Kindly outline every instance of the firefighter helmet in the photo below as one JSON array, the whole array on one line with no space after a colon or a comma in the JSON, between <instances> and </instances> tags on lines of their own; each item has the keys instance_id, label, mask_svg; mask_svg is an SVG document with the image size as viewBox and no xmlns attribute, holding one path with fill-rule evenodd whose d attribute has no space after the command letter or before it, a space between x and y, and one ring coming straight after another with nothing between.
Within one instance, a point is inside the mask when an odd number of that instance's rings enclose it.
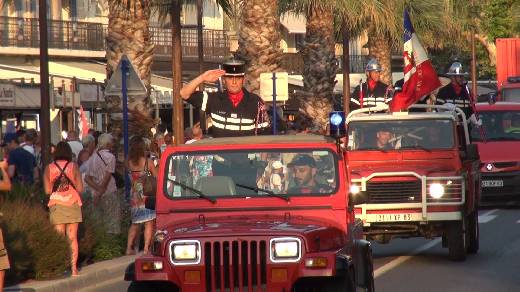
<instances>
[{"instance_id":1,"label":"firefighter helmet","mask_svg":"<svg viewBox=\"0 0 520 292\"><path fill-rule=\"evenodd\" d=\"M468 74L467 72L463 72L463 68L461 63L459 62L454 62L450 67L446 75L451 76L467 76Z\"/></svg>"},{"instance_id":2,"label":"firefighter helmet","mask_svg":"<svg viewBox=\"0 0 520 292\"><path fill-rule=\"evenodd\" d=\"M366 69L367 73L369 71L376 71L380 72L382 71L382 67L381 66L378 62L377 59L373 58L372 59L371 58L367 64Z\"/></svg>"}]
</instances>

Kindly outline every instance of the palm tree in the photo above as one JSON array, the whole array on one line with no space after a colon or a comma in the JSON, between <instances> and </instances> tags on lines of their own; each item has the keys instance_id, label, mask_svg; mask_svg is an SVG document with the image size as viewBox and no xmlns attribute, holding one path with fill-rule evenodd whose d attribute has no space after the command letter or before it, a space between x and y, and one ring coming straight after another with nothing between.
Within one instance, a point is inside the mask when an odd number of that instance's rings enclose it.
<instances>
[{"instance_id":1,"label":"palm tree","mask_svg":"<svg viewBox=\"0 0 520 292\"><path fill-rule=\"evenodd\" d=\"M150 128L156 123L150 114L151 69L153 58L154 45L152 42L149 28L150 24L151 0L108 0L109 9L108 24L108 30L106 38L107 78L108 80L116 69L122 55L127 55L130 61L136 70L139 77L144 83L148 92L146 96L133 97L129 97L129 103L128 107L130 115L129 120L129 132L139 135L150 136ZM110 111L114 113L120 112L121 106L121 98L112 96L107 99L107 103ZM112 129L121 127L121 116L116 114L111 114L111 125Z\"/></svg>"},{"instance_id":2,"label":"palm tree","mask_svg":"<svg viewBox=\"0 0 520 292\"><path fill-rule=\"evenodd\" d=\"M281 67L282 51L280 45L281 37L279 29L278 0L244 0L242 4L242 11L239 35L239 45L238 54L240 58L246 62L247 78L245 86L250 92L258 93L259 89L259 78L261 73L279 71Z\"/></svg>"}]
</instances>

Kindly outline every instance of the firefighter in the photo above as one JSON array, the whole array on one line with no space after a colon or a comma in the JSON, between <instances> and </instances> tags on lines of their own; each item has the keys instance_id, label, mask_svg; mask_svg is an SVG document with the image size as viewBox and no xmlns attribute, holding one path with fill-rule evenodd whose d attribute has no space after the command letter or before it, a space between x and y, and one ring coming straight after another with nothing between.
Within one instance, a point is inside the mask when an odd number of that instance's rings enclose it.
<instances>
[{"instance_id":1,"label":"firefighter","mask_svg":"<svg viewBox=\"0 0 520 292\"><path fill-rule=\"evenodd\" d=\"M449 84L440 89L436 97L436 104L440 105L447 104L452 104L457 107L461 109L465 114L467 118L471 117L473 113L469 92L465 78L465 77L469 75L467 72L463 72L463 68L461 62L453 62L446 74L451 80Z\"/></svg>"},{"instance_id":2,"label":"firefighter","mask_svg":"<svg viewBox=\"0 0 520 292\"><path fill-rule=\"evenodd\" d=\"M243 87L245 74L245 63L235 60L231 60L223 64L223 69L210 70L203 73L188 83L181 89L180 94L184 100L208 114L212 122L212 127L211 132L213 137L231 137L256 135L269 133L270 125L264 103L258 95L249 92ZM222 77L226 90L223 92L212 92L212 93L196 91L197 87L205 82L215 82Z\"/></svg>"},{"instance_id":3,"label":"firefighter","mask_svg":"<svg viewBox=\"0 0 520 292\"><path fill-rule=\"evenodd\" d=\"M353 108L356 109L356 108L373 107L383 104L387 104L391 99L387 94L389 89L388 85L380 81L380 73L382 70L376 59L371 59L367 64L365 72L367 77L367 82L362 83L355 88L352 97Z\"/></svg>"}]
</instances>

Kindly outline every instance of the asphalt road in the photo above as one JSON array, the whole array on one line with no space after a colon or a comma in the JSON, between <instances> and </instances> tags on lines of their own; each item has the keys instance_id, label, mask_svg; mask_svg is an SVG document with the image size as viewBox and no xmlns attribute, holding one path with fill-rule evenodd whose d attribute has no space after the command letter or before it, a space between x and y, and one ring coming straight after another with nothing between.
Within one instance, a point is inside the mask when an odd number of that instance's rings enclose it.
<instances>
[{"instance_id":1,"label":"asphalt road","mask_svg":"<svg viewBox=\"0 0 520 292\"><path fill-rule=\"evenodd\" d=\"M481 291L520 291L520 209L516 209L488 209L479 211L480 235L480 249L477 255L469 255L465 262L453 262L448 259L448 250L441 247L440 239L396 239L385 245L374 243L374 258L376 282L376 291L425 291L455 291L459 292L468 291L474 292ZM89 290L104 292L126 291L128 283L117 279L111 282L99 283L97 287Z\"/></svg>"}]
</instances>

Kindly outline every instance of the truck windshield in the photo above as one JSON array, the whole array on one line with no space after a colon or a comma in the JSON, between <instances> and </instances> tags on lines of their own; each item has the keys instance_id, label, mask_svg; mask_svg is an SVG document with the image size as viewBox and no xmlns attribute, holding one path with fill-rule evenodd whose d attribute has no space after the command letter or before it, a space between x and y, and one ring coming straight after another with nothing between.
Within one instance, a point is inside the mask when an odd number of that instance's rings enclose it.
<instances>
[{"instance_id":1,"label":"truck windshield","mask_svg":"<svg viewBox=\"0 0 520 292\"><path fill-rule=\"evenodd\" d=\"M285 198L296 196L321 195L330 195L337 191L338 184L337 161L336 154L329 150L286 149L282 150L217 151L174 153L166 160L164 193L171 199L188 199L201 198L200 194L196 194L193 189L207 197L219 198L271 196Z\"/></svg>"},{"instance_id":2,"label":"truck windshield","mask_svg":"<svg viewBox=\"0 0 520 292\"><path fill-rule=\"evenodd\" d=\"M479 116L482 121L482 125L484 128L485 139L488 141L509 141L520 140L520 111L515 111L509 110L507 111L483 111L479 112ZM473 141L481 141L481 136L477 127L471 130L471 137Z\"/></svg>"},{"instance_id":3,"label":"truck windshield","mask_svg":"<svg viewBox=\"0 0 520 292\"><path fill-rule=\"evenodd\" d=\"M520 88L504 88L502 91L502 93L503 101L518 102L520 101Z\"/></svg>"},{"instance_id":4,"label":"truck windshield","mask_svg":"<svg viewBox=\"0 0 520 292\"><path fill-rule=\"evenodd\" d=\"M354 151L365 150L391 151L392 150L413 150L430 151L433 149L450 149L454 147L454 128L453 121L448 119L426 119L422 120L395 120L373 121L353 121L348 124L348 150Z\"/></svg>"}]
</instances>

